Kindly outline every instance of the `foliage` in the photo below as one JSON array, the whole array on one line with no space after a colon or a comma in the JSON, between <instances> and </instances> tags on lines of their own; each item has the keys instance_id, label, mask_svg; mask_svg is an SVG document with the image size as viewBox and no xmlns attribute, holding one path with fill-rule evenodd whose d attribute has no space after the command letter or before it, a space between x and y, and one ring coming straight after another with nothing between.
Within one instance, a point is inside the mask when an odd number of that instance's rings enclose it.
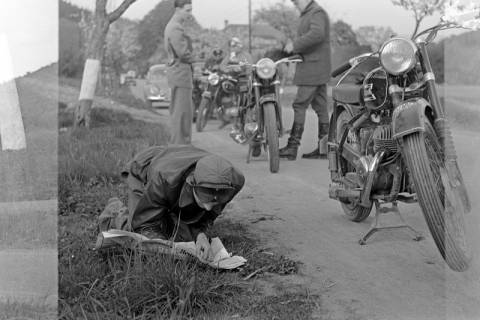
<instances>
[{"instance_id":1,"label":"foliage","mask_svg":"<svg viewBox=\"0 0 480 320\"><path fill-rule=\"evenodd\" d=\"M137 55L137 59L144 62L141 67L142 72L148 70L148 59L155 54L158 56L165 57L166 55L163 44L163 37L165 28L174 12L173 0L162 0L139 22L138 29L138 42L141 48Z\"/></svg>"},{"instance_id":2,"label":"foliage","mask_svg":"<svg viewBox=\"0 0 480 320\"><path fill-rule=\"evenodd\" d=\"M441 10L445 4L447 0L391 0L394 5L400 6L409 11L412 11L414 16L415 22L415 27L413 32L412 37L416 35L419 29L420 24L424 18L431 15L435 12Z\"/></svg>"},{"instance_id":3,"label":"foliage","mask_svg":"<svg viewBox=\"0 0 480 320\"><path fill-rule=\"evenodd\" d=\"M253 22L258 23L266 23L276 29L280 31L285 35L285 39L294 39L296 35L297 30L299 21L299 16L297 11L294 7L288 6L283 3L278 3L273 5L256 10L253 17Z\"/></svg>"},{"instance_id":4,"label":"foliage","mask_svg":"<svg viewBox=\"0 0 480 320\"><path fill-rule=\"evenodd\" d=\"M357 40L360 45L369 45L372 49L374 51L378 50L383 43L391 37L396 35L394 31L390 27L378 26L362 26L355 30Z\"/></svg>"},{"instance_id":5,"label":"foliage","mask_svg":"<svg viewBox=\"0 0 480 320\"><path fill-rule=\"evenodd\" d=\"M353 46L358 47L359 45L355 33L350 25L341 20L338 20L332 24L331 29L331 40L334 45L341 46Z\"/></svg>"}]
</instances>

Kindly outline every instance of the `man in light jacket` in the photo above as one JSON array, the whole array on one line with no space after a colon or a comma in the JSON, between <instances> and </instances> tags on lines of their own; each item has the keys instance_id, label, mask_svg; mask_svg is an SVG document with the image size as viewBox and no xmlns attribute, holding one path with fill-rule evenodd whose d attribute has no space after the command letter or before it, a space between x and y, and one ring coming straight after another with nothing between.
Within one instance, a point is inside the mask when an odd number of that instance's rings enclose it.
<instances>
[{"instance_id":1,"label":"man in light jacket","mask_svg":"<svg viewBox=\"0 0 480 320\"><path fill-rule=\"evenodd\" d=\"M171 126L171 131L170 144L191 144L191 129L193 114L192 92L193 88L193 75L192 64L193 60L192 53L192 43L191 38L185 33L185 22L191 18L191 13L192 9L191 0L174 0L175 11L164 32L164 42L165 48L168 54L168 60L167 77L169 86L171 90L170 118Z\"/></svg>"},{"instance_id":2,"label":"man in light jacket","mask_svg":"<svg viewBox=\"0 0 480 320\"><path fill-rule=\"evenodd\" d=\"M287 44L284 51L302 54L304 62L296 65L296 70L293 82L297 87L297 94L293 103L294 115L294 120L288 141L287 146L280 150L280 157L295 161L304 129L307 108L310 104L318 117L318 146L313 152L303 155L303 158L326 158L326 140L329 124L327 102L327 83L330 79L331 67L330 24L328 14L313 0L291 0L300 12L300 20L295 41Z\"/></svg>"}]
</instances>

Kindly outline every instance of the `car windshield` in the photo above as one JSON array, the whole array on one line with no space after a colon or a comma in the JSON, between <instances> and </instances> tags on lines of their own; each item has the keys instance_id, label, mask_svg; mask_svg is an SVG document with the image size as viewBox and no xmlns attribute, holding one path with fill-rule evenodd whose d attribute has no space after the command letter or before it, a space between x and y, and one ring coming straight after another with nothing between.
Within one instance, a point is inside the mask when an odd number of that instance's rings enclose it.
<instances>
[{"instance_id":1,"label":"car windshield","mask_svg":"<svg viewBox=\"0 0 480 320\"><path fill-rule=\"evenodd\" d=\"M165 73L163 69L155 69L150 71L150 76L149 74L150 79L155 80L159 80L165 77Z\"/></svg>"}]
</instances>

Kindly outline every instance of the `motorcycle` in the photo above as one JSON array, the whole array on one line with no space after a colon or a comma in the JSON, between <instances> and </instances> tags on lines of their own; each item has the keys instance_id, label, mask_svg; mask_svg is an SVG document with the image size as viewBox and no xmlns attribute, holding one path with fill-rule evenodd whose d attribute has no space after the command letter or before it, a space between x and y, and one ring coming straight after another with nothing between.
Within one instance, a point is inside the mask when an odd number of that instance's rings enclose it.
<instances>
[{"instance_id":1,"label":"motorcycle","mask_svg":"<svg viewBox=\"0 0 480 320\"><path fill-rule=\"evenodd\" d=\"M242 89L246 92L246 84L241 85L242 81L242 75L234 72L225 72L217 71L213 72L206 70L205 73L208 83L203 91L197 114L196 128L197 132L203 131L209 119L215 115L222 121L224 125L234 121L238 114L239 99L241 99Z\"/></svg>"},{"instance_id":2,"label":"motorcycle","mask_svg":"<svg viewBox=\"0 0 480 320\"><path fill-rule=\"evenodd\" d=\"M332 72L333 78L342 75L332 92L334 104L328 139L328 154L331 183L329 187L329 197L339 201L345 214L353 221L360 222L368 217L374 204L377 210L370 230L359 242L363 245L372 234L381 229L404 227L415 232L415 241L422 237L412 228L404 223L398 226L378 227L380 214L392 211L401 218L396 201L419 203L430 232L441 255L452 270L464 272L469 266L472 255L466 236L464 214L470 211L470 202L459 166L447 117L438 95L433 71L428 55L427 46L441 30L458 27L450 22L442 22L422 32L412 39L397 37L387 40L378 52L364 54L353 58ZM384 206L391 203L391 207Z\"/></svg>"},{"instance_id":3,"label":"motorcycle","mask_svg":"<svg viewBox=\"0 0 480 320\"><path fill-rule=\"evenodd\" d=\"M230 135L236 142L242 144L249 143L247 158L247 163L249 163L254 149L263 147L268 157L270 172L275 173L279 171L279 137L283 132L283 126L281 116L280 93L279 95L280 83L278 77L277 66L283 63L295 63L303 61L300 55L296 55L278 60L275 62L269 58L262 58L255 64L242 64L250 69L251 78L250 76L249 93L246 98L240 105L239 116Z\"/></svg>"}]
</instances>

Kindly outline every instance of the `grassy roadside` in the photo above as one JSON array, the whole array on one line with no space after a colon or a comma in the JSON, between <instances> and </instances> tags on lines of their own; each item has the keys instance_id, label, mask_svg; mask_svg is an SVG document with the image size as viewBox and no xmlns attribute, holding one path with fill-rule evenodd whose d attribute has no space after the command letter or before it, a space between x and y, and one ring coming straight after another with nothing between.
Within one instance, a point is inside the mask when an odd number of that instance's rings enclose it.
<instances>
[{"instance_id":1,"label":"grassy roadside","mask_svg":"<svg viewBox=\"0 0 480 320\"><path fill-rule=\"evenodd\" d=\"M119 175L120 170L135 153L147 146L164 144L168 136L162 126L132 120L128 115L97 108L92 115L92 127L90 131L67 128L59 134L59 220L58 243L59 269L59 319L274 319L308 319L316 305L315 298L302 291L296 293L279 291L277 296L265 295L261 287L255 284L254 278L268 274L292 275L298 272L298 263L279 255L264 252L260 241L243 225L221 217L212 232L220 237L229 251L245 257L249 262L244 268L233 272L219 271L200 265L194 261L176 261L164 256L153 256L126 251L97 252L92 251L97 235L97 218L110 197L117 196L125 201L126 187ZM71 123L70 115L60 110L59 119L63 126Z\"/></svg>"}]
</instances>

